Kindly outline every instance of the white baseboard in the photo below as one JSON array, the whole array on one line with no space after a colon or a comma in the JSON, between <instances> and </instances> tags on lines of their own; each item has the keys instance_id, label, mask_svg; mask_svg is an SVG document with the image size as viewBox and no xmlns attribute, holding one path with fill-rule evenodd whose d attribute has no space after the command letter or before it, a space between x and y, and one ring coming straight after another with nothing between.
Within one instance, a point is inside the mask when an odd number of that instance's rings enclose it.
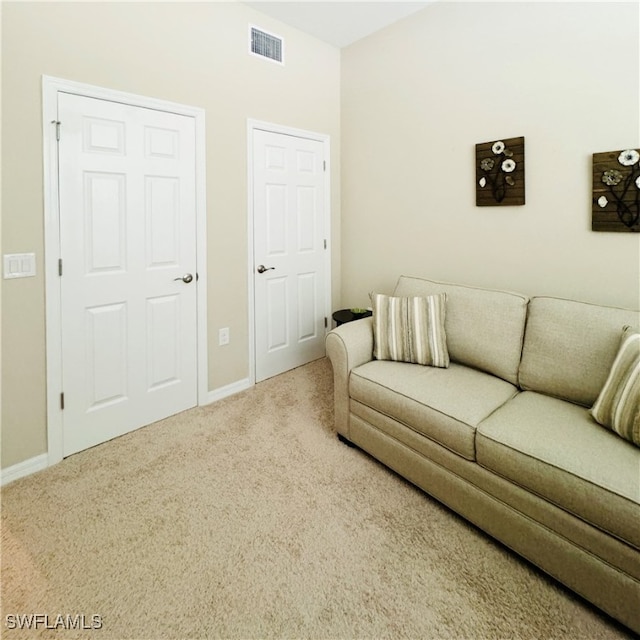
<instances>
[{"instance_id":1,"label":"white baseboard","mask_svg":"<svg viewBox=\"0 0 640 640\"><path fill-rule=\"evenodd\" d=\"M0 486L4 486L18 479L42 470L49 466L49 458L47 452L1 470L0 477ZM230 384L208 392L205 404L209 404L230 396L250 388L254 385L248 377Z\"/></svg>"},{"instance_id":2,"label":"white baseboard","mask_svg":"<svg viewBox=\"0 0 640 640\"><path fill-rule=\"evenodd\" d=\"M211 391L209 391L205 404L209 404L230 396L250 388L254 385L248 377L244 379L235 382Z\"/></svg>"},{"instance_id":3,"label":"white baseboard","mask_svg":"<svg viewBox=\"0 0 640 640\"><path fill-rule=\"evenodd\" d=\"M2 469L0 477L0 485L4 486L18 479L42 470L49 466L48 455L45 453L26 460L5 469Z\"/></svg>"}]
</instances>

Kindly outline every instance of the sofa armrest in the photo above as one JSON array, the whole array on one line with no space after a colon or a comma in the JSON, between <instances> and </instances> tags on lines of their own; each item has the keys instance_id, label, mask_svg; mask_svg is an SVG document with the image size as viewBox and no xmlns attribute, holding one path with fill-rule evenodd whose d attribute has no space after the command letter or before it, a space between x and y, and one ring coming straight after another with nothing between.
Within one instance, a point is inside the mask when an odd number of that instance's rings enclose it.
<instances>
[{"instance_id":1,"label":"sofa armrest","mask_svg":"<svg viewBox=\"0 0 640 640\"><path fill-rule=\"evenodd\" d=\"M369 317L344 324L329 332L326 339L326 352L332 364L334 376L335 425L338 433L349 439L349 379L351 370L373 359L373 330L371 318Z\"/></svg>"}]
</instances>

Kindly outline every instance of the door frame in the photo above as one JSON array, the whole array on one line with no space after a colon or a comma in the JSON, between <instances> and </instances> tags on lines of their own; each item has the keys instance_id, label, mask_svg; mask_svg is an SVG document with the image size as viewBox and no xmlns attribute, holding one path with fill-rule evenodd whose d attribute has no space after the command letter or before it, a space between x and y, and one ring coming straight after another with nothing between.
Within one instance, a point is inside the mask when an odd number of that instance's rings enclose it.
<instances>
[{"instance_id":1,"label":"door frame","mask_svg":"<svg viewBox=\"0 0 640 640\"><path fill-rule=\"evenodd\" d=\"M63 414L60 404L62 389L62 360L61 283L59 273L60 243L60 221L58 179L59 173L57 139L57 93L66 93L186 116L194 118L195 126L195 151L196 259L198 277L196 283L197 327L197 390L198 406L208 403L207 314L206 178L205 163L205 111L200 108L44 75L42 79L44 214L44 247L46 368L48 467L63 459Z\"/></svg>"},{"instance_id":2,"label":"door frame","mask_svg":"<svg viewBox=\"0 0 640 640\"><path fill-rule=\"evenodd\" d=\"M255 323L254 244L254 208L253 203L254 173L253 169L254 157L253 135L256 130L314 140L323 143L325 168L324 173L324 203L323 220L327 245L324 257L325 283L325 316L327 320L326 332L331 328L331 307L332 293L331 270L332 261L331 224L331 188L330 135L290 127L253 119L247 119L247 186L248 190L247 217L248 250L247 261L248 285L248 301L249 371L250 385L256 385Z\"/></svg>"}]
</instances>

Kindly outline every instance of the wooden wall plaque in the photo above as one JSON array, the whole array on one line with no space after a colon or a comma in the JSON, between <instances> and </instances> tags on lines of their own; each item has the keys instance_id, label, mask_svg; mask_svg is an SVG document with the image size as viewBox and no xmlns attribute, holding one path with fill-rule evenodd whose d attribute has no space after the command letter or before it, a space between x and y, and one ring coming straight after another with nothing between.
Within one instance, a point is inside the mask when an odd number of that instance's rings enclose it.
<instances>
[{"instance_id":1,"label":"wooden wall plaque","mask_svg":"<svg viewBox=\"0 0 640 640\"><path fill-rule=\"evenodd\" d=\"M592 167L592 231L627 232L640 232L640 149L627 149L609 152L594 153Z\"/></svg>"},{"instance_id":2,"label":"wooden wall plaque","mask_svg":"<svg viewBox=\"0 0 640 640\"><path fill-rule=\"evenodd\" d=\"M524 137L518 137L476 144L476 206L517 206L525 204L525 172Z\"/></svg>"}]
</instances>

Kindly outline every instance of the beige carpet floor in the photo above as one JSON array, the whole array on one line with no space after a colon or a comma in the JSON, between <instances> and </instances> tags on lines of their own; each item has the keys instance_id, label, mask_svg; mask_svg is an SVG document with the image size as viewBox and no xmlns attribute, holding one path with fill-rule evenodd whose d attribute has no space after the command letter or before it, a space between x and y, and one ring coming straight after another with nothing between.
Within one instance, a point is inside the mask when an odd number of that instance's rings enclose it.
<instances>
[{"instance_id":1,"label":"beige carpet floor","mask_svg":"<svg viewBox=\"0 0 640 640\"><path fill-rule=\"evenodd\" d=\"M194 409L70 457L52 468L13 483L2 489L2 638L162 639L167 638L458 638L479 639L502 638L630 638L631 634L359 450L340 444L333 430L331 366L325 358L257 385L252 389L209 406ZM17 614L49 614L48 624L54 627L57 615L84 616L84 626L91 626L93 614L100 616L100 630L10 630Z\"/></svg>"}]
</instances>

